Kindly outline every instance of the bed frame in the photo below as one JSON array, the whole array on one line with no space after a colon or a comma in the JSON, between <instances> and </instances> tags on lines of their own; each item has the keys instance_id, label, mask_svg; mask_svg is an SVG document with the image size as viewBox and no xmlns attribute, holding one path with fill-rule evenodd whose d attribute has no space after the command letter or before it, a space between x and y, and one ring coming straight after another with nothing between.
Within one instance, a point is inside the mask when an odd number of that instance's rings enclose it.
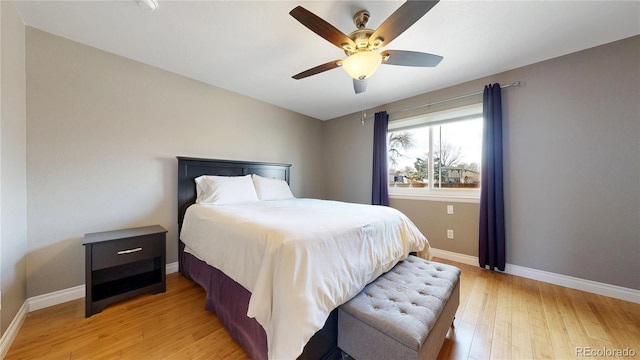
<instances>
[{"instance_id":1,"label":"bed frame","mask_svg":"<svg viewBox=\"0 0 640 360\"><path fill-rule=\"evenodd\" d=\"M179 271L202 286L207 293L205 306L207 310L215 312L234 340L241 345L253 360L267 359L266 334L260 324L254 319L246 316L250 294L246 289L214 267L210 266L188 253L184 252L184 244L179 240ZM178 224L181 229L186 209L195 202L196 196L195 178L202 175L239 176L250 174L290 181L290 164L270 163L178 157ZM341 358L341 352L337 346L337 309L331 313L324 326L308 342L298 360L332 360Z\"/></svg>"}]
</instances>

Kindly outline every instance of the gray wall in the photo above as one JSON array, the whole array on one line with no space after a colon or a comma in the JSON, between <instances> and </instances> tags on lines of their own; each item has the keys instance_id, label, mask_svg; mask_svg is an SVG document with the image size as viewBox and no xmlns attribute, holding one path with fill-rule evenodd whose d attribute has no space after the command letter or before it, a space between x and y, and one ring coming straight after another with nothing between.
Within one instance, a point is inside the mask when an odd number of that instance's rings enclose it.
<instances>
[{"instance_id":1,"label":"gray wall","mask_svg":"<svg viewBox=\"0 0 640 360\"><path fill-rule=\"evenodd\" d=\"M177 162L175 155L187 156L292 163L291 188L298 197L323 197L322 164L322 122L290 111L123 58L31 28L27 28L27 82L28 236L29 252L27 260L29 297L84 284L84 251L81 241L85 233L158 223L168 229L168 262L177 262Z\"/></svg>"},{"instance_id":2,"label":"gray wall","mask_svg":"<svg viewBox=\"0 0 640 360\"><path fill-rule=\"evenodd\" d=\"M27 251L26 164L26 116L25 49L25 27L12 2L0 1L0 163L0 265L2 300L2 307L0 319L0 329L3 334L26 299L26 262L25 258Z\"/></svg>"},{"instance_id":3,"label":"gray wall","mask_svg":"<svg viewBox=\"0 0 640 360\"><path fill-rule=\"evenodd\" d=\"M640 36L631 38L455 86L370 110L370 114L382 108L390 112L481 90L484 85L495 82L504 84L522 80L523 86L503 90L506 204L507 218L507 263L640 290L640 72ZM328 121L325 125L327 198L370 203L370 190L372 121L368 121L363 129L359 125L359 113ZM405 212L421 229L436 248L477 256L477 204L455 205L462 210L449 217L445 217L445 204L426 201L392 199L391 205ZM445 227L455 229L456 239L447 241Z\"/></svg>"}]
</instances>

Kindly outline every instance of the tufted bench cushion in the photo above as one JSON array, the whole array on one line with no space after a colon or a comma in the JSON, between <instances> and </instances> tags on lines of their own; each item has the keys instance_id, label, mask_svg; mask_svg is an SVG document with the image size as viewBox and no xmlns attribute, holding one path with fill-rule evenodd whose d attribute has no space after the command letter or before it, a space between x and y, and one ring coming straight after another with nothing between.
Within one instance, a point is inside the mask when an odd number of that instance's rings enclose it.
<instances>
[{"instance_id":1,"label":"tufted bench cushion","mask_svg":"<svg viewBox=\"0 0 640 360\"><path fill-rule=\"evenodd\" d=\"M357 360L394 359L436 359L449 328L452 324L459 302L459 282L460 270L453 266L429 261L410 255L406 260L399 263L391 270L369 284L355 297L339 307L338 322L338 347Z\"/></svg>"}]
</instances>

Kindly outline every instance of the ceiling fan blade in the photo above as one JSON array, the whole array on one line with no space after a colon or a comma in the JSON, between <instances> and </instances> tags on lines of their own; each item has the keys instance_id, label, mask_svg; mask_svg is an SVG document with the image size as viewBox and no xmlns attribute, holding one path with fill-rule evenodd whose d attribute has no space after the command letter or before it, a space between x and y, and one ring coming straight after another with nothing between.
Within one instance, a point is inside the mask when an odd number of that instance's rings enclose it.
<instances>
[{"instance_id":1,"label":"ceiling fan blade","mask_svg":"<svg viewBox=\"0 0 640 360\"><path fill-rule=\"evenodd\" d=\"M383 60L382 64L421 67L434 67L438 65L443 58L442 56L419 52L396 50L386 50L381 53Z\"/></svg>"},{"instance_id":2,"label":"ceiling fan blade","mask_svg":"<svg viewBox=\"0 0 640 360\"><path fill-rule=\"evenodd\" d=\"M292 76L292 78L298 80L326 71L339 67L342 60L338 59L330 62L325 63L309 69L298 74Z\"/></svg>"},{"instance_id":3,"label":"ceiling fan blade","mask_svg":"<svg viewBox=\"0 0 640 360\"><path fill-rule=\"evenodd\" d=\"M353 79L353 83L355 92L357 94L365 92L367 87L367 79L363 80Z\"/></svg>"},{"instance_id":4,"label":"ceiling fan blade","mask_svg":"<svg viewBox=\"0 0 640 360\"><path fill-rule=\"evenodd\" d=\"M439 0L431 1L407 1L384 21L374 32L369 38L373 41L379 38L382 39L382 46L386 46L393 40L416 22L437 4Z\"/></svg>"},{"instance_id":5,"label":"ceiling fan blade","mask_svg":"<svg viewBox=\"0 0 640 360\"><path fill-rule=\"evenodd\" d=\"M355 44L349 37L333 26L321 18L301 6L298 6L289 12L290 15L312 31L333 44L342 49L347 45L354 49L357 48Z\"/></svg>"}]
</instances>

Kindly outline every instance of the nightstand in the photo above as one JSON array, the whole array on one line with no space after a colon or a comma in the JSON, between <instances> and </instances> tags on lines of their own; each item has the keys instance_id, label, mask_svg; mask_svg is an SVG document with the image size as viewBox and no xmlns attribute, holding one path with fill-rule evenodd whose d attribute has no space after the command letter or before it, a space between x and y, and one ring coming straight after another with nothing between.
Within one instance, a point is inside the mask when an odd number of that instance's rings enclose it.
<instances>
[{"instance_id":1,"label":"nightstand","mask_svg":"<svg viewBox=\"0 0 640 360\"><path fill-rule=\"evenodd\" d=\"M107 305L149 292L156 294L166 291L166 236L167 230L158 225L95 233L85 234L83 242L85 249L85 268L86 280L85 317L101 312Z\"/></svg>"}]
</instances>

